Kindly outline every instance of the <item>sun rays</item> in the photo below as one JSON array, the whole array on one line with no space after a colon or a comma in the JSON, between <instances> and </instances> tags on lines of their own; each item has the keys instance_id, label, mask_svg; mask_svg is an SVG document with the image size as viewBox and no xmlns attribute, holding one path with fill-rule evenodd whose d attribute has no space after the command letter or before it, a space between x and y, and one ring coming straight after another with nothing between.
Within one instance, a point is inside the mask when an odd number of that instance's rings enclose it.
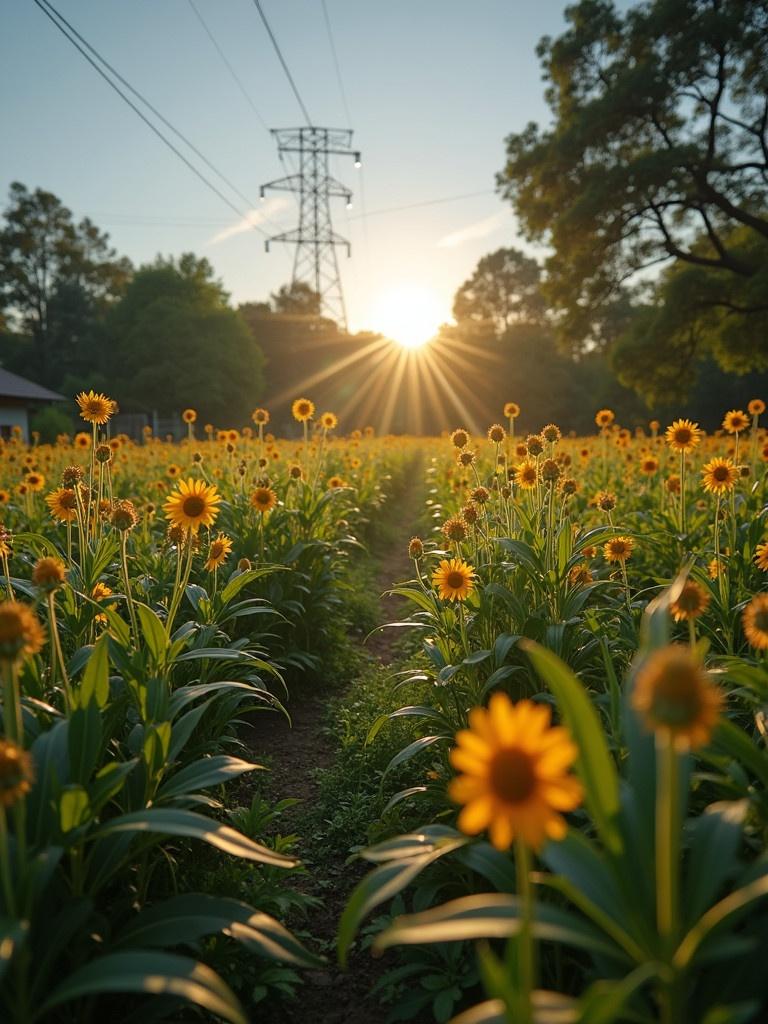
<instances>
[{"instance_id":1,"label":"sun rays","mask_svg":"<svg viewBox=\"0 0 768 1024\"><path fill-rule=\"evenodd\" d=\"M453 422L460 422L477 432L484 422L484 397L481 390L466 383L498 375L503 364L498 353L468 344L450 328L443 328L430 344L412 347L379 335L368 336L345 343L345 348L353 346L353 350L337 356L328 365L291 385L291 391L268 397L273 406L283 403L297 393L304 393L323 386L334 391L334 403L345 430L372 424L379 433L421 433L427 423L439 422L447 429ZM313 339L307 338L307 349L313 344Z\"/></svg>"}]
</instances>

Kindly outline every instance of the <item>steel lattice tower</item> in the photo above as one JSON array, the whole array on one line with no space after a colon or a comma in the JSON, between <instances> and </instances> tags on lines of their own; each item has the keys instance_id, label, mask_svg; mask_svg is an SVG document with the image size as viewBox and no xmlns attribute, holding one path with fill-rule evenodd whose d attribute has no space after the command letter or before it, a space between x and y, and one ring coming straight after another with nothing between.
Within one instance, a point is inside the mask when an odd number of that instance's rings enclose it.
<instances>
[{"instance_id":1,"label":"steel lattice tower","mask_svg":"<svg viewBox=\"0 0 768 1024\"><path fill-rule=\"evenodd\" d=\"M334 232L331 217L330 199L336 197L344 199L349 206L353 194L345 185L332 177L329 171L330 155L353 156L357 167L360 163L360 153L351 149L353 131L309 126L289 129L272 129L281 159L287 154L297 155L298 166L297 172L262 185L260 191L263 200L266 190L289 191L298 194L299 210L299 227L271 236L264 244L268 252L271 242L286 242L296 245L292 283L305 282L320 296L321 310L347 330L346 313L336 251L338 245L346 246L348 256L352 253L349 241Z\"/></svg>"}]
</instances>

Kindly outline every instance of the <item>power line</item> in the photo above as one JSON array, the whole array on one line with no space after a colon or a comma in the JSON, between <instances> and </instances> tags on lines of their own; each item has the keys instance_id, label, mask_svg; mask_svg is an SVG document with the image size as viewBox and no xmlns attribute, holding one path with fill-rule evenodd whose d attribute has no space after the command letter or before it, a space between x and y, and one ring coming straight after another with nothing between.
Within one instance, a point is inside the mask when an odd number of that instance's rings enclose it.
<instances>
[{"instance_id":1,"label":"power line","mask_svg":"<svg viewBox=\"0 0 768 1024\"><path fill-rule=\"evenodd\" d=\"M143 218L136 218L129 214L107 213L102 215L96 214L106 221L110 220L116 223L118 219L134 222L144 222L161 226L165 224L183 226L222 226L229 222L215 220L208 218L168 218L161 215L147 216ZM367 216L373 216L413 209L495 194L492 189L473 192L431 199L399 206L375 209L368 212ZM349 216L348 220L362 219L362 214Z\"/></svg>"},{"instance_id":2,"label":"power line","mask_svg":"<svg viewBox=\"0 0 768 1024\"><path fill-rule=\"evenodd\" d=\"M330 21L327 9L326 0L321 0L324 19L334 64L337 81L346 117L348 127L352 128L352 121L340 69L340 65Z\"/></svg>"},{"instance_id":3,"label":"power line","mask_svg":"<svg viewBox=\"0 0 768 1024\"><path fill-rule=\"evenodd\" d=\"M261 6L260 0L252 0L259 14L272 43L278 57L295 96L304 116L308 126L312 127L312 121L283 55L272 30Z\"/></svg>"},{"instance_id":4,"label":"power line","mask_svg":"<svg viewBox=\"0 0 768 1024\"><path fill-rule=\"evenodd\" d=\"M251 208L255 205L228 181L203 155L191 142L169 122L102 57L58 11L48 0L33 0L39 8L107 83L171 151L220 199L241 219L248 217L233 203L188 159L132 101L92 58L84 47L91 51L97 59L165 124L180 138ZM256 225L251 226L266 238L266 233Z\"/></svg>"},{"instance_id":5,"label":"power line","mask_svg":"<svg viewBox=\"0 0 768 1024\"><path fill-rule=\"evenodd\" d=\"M235 83L261 125L267 131L269 131L269 127L262 116L240 78L229 61L215 37L199 11L193 0L187 0L190 6Z\"/></svg>"},{"instance_id":6,"label":"power line","mask_svg":"<svg viewBox=\"0 0 768 1024\"><path fill-rule=\"evenodd\" d=\"M352 220L361 219L365 216L369 217L379 215L413 209L457 201L466 199L495 194L493 190L484 190L480 191L455 195L422 201L404 205L377 209L364 214L353 215L348 219Z\"/></svg>"}]
</instances>

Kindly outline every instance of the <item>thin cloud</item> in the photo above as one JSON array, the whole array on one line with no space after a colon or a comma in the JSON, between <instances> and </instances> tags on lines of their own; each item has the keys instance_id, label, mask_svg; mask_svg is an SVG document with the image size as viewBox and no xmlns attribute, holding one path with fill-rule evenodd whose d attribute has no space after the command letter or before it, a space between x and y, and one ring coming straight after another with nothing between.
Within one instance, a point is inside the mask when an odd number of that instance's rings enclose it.
<instances>
[{"instance_id":1,"label":"thin cloud","mask_svg":"<svg viewBox=\"0 0 768 1024\"><path fill-rule=\"evenodd\" d=\"M204 244L208 245L216 245L232 237L248 231L262 224L272 216L280 212L290 205L289 199L282 197L275 197L269 199L258 208L249 210L244 218L238 222L224 229L216 234Z\"/></svg>"},{"instance_id":2,"label":"thin cloud","mask_svg":"<svg viewBox=\"0 0 768 1024\"><path fill-rule=\"evenodd\" d=\"M438 241L437 246L443 248L450 248L459 246L468 241L486 237L498 229L509 217L508 211L502 210L447 235Z\"/></svg>"}]
</instances>

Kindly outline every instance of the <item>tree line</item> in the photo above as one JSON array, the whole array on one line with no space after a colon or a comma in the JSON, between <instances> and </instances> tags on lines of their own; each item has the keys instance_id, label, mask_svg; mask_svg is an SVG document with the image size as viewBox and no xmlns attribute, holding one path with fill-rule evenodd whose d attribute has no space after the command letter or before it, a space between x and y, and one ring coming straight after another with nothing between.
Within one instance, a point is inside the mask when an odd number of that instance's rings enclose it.
<instances>
[{"instance_id":1,"label":"tree line","mask_svg":"<svg viewBox=\"0 0 768 1024\"><path fill-rule=\"evenodd\" d=\"M499 194L512 205L528 240L547 247L542 262L508 246L487 254L455 293L454 324L444 326L430 348L431 359L464 364L477 406L493 418L508 400L519 401L533 428L550 419L574 431L589 429L594 408L609 405L628 426L682 411L713 428L725 407L740 406L768 390L768 8L762 0L654 0L619 12L610 0L581 0L566 9L567 29L558 39L544 38L538 47L552 119L546 128L533 124L506 139L506 163L497 177ZM234 307L207 261L189 253L134 268L88 217L78 222L57 196L14 182L0 231L0 363L69 396L83 387L102 388L117 396L124 411L171 413L193 404L203 419L218 424L245 424L255 404L273 404L276 422L286 427L293 390L307 380L318 403L333 409L347 403L366 374L366 361L353 358L376 335L349 335L320 313L320 299L305 285L285 286L267 300ZM450 403L429 412L423 429L440 430L454 425ZM406 398L401 398L394 414L398 429L414 428Z\"/></svg>"}]
</instances>

